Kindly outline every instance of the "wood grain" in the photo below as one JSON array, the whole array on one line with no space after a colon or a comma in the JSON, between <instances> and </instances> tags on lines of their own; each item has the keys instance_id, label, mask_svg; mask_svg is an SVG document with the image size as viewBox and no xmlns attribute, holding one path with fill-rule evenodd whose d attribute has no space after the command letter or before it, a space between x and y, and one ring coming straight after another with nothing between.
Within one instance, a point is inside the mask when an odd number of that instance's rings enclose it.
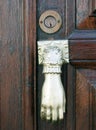
<instances>
[{"instance_id":1,"label":"wood grain","mask_svg":"<svg viewBox=\"0 0 96 130\"><path fill-rule=\"evenodd\" d=\"M23 114L24 121L23 119L24 125L24 130L36 130L36 0L24 0L23 12L24 14L24 44L23 42L24 48L23 52L24 58L24 62L23 75L24 79L23 96L23 108L24 116Z\"/></svg>"},{"instance_id":2,"label":"wood grain","mask_svg":"<svg viewBox=\"0 0 96 130\"><path fill-rule=\"evenodd\" d=\"M66 116L66 130L76 130L76 116L75 118L76 110L76 102L75 104L76 96L76 89L75 91L76 81L75 83L76 79L76 76L75 78L76 72L74 71L76 71L73 66L69 65L68 64L68 68L66 74L67 72L67 79L66 78L65 83L66 81L67 80L67 86L66 91L67 101Z\"/></svg>"},{"instance_id":3,"label":"wood grain","mask_svg":"<svg viewBox=\"0 0 96 130\"><path fill-rule=\"evenodd\" d=\"M95 121L94 123L94 127L92 127L92 122L95 117L91 115L95 113L95 108L93 111L93 105L92 105L95 100L95 98L93 102L93 94L90 88L91 85L86 81L90 80L86 77L85 79L85 73L83 74L77 72L77 75L75 75L75 70L78 71L76 67L80 68L83 72L84 68L91 69L89 68L93 69L96 68L96 30L92 30L90 30L91 25L93 29L95 29L92 22L95 22L93 21L87 21L82 24L82 29L84 25L84 27L88 29L89 26L89 30L79 30L75 30L75 23L76 25L75 14L76 14L75 5L76 4L73 0L72 3L68 0L65 2L61 0L52 1L48 0L49 1L43 0L44 1L39 0L37 4L38 4L37 17L37 22L42 12L43 12L49 9L52 9L58 12L59 12L63 19L63 22L61 30L60 29L57 33L50 35L49 35L41 31L37 23L38 28L37 29L37 40L61 39L65 38L69 39L69 47L70 61L71 65L68 66L68 70L64 65L62 68L62 81L64 85L65 83L65 88L67 96L67 106L66 110L65 119L61 122L54 123L43 121L40 118L40 111L41 93L42 85L44 80L44 76L42 74L42 66L38 66L38 70L37 68L38 73L37 78L37 111L38 109L37 116L37 129L40 130L50 129L55 130L91 130L95 128ZM88 27L86 27L85 26L87 22ZM73 69L72 65L73 66L75 67ZM86 73L87 75L87 71L86 70ZM94 113L91 112L94 111ZM91 71L90 74L91 76Z\"/></svg>"},{"instance_id":4,"label":"wood grain","mask_svg":"<svg viewBox=\"0 0 96 130\"><path fill-rule=\"evenodd\" d=\"M75 4L74 0L72 0L72 3L68 0L65 3L64 0L57 0L53 1L49 0L38 0L38 2L35 0L4 0L0 2L0 130L46 130L81 130L96 130L96 80L96 70L95 72L96 66L96 30L74 30L75 26ZM66 93L67 103L66 108L66 112L64 120L56 122L55 123L42 121L40 118L40 111L41 89L44 79L42 72L42 67L37 64L38 57L37 55L36 40L59 39L63 39L67 37L69 39L70 53L70 61L73 66L69 65L67 70L67 66L65 64L62 68L62 80ZM54 34L50 35L46 34L40 30L38 24L38 20L41 13L49 9L53 9L61 14L63 22L61 30ZM36 32L36 23L37 25L37 35ZM77 76L75 73L75 68L77 72ZM82 68L78 70L76 67ZM37 8L37 15L36 12L36 6ZM37 21L35 20L37 16ZM88 69L83 69L86 67Z\"/></svg>"},{"instance_id":5,"label":"wood grain","mask_svg":"<svg viewBox=\"0 0 96 130\"><path fill-rule=\"evenodd\" d=\"M33 1L29 1L9 0L5 0L0 2L0 54L0 130L10 130L35 130L36 128L36 111L36 80L36 74L35 76L36 70L36 56L36 11L35 0Z\"/></svg>"},{"instance_id":6,"label":"wood grain","mask_svg":"<svg viewBox=\"0 0 96 130\"><path fill-rule=\"evenodd\" d=\"M93 69L96 69L96 60L70 60L70 64L75 67L78 68L86 68L91 69L89 68Z\"/></svg>"},{"instance_id":7,"label":"wood grain","mask_svg":"<svg viewBox=\"0 0 96 130\"><path fill-rule=\"evenodd\" d=\"M89 128L90 122L90 106L89 108L90 104L90 92L89 94L90 90L89 92L90 88L89 90L90 85L85 77L78 72L77 71L76 82L76 130L82 130L80 129L85 130L90 130L90 126ZM92 105L92 102L91 103Z\"/></svg>"},{"instance_id":8,"label":"wood grain","mask_svg":"<svg viewBox=\"0 0 96 130\"><path fill-rule=\"evenodd\" d=\"M96 58L96 40L70 40L70 44L69 42L70 46L70 60L74 60L72 59L77 60L95 60Z\"/></svg>"},{"instance_id":9,"label":"wood grain","mask_svg":"<svg viewBox=\"0 0 96 130\"><path fill-rule=\"evenodd\" d=\"M95 17L89 17L89 16L83 20L77 27L78 29L89 30L87 29L93 30L91 29L95 30L96 28L96 21Z\"/></svg>"},{"instance_id":10,"label":"wood grain","mask_svg":"<svg viewBox=\"0 0 96 130\"><path fill-rule=\"evenodd\" d=\"M79 104L80 105L81 103L82 109L82 110L87 109L86 111L87 113L88 111L88 115L86 112L86 116L88 122L85 124L88 124L88 129L91 130L95 130L96 128L96 118L95 120L96 114L96 95L95 97L96 93L96 81L95 83L96 75L96 70L92 69L78 69L77 74L76 88L77 92L76 97L77 97L76 99L78 100L76 100L78 105L77 106L77 109L77 110L81 111L80 108L81 107L78 107ZM83 113L80 114L81 116L82 117L85 115ZM82 123L83 122L86 120L83 118L82 119ZM80 124L80 122L79 118L76 120L79 120L78 124L79 122ZM84 101L84 105L82 104ZM85 88L86 90L86 91L84 90ZM78 111L77 114L80 117L78 114ZM87 107L86 104L88 105ZM79 80L78 78L79 76ZM79 101L78 99L79 97ZM86 107L85 109L85 105ZM84 121L83 120L84 119Z\"/></svg>"},{"instance_id":11,"label":"wood grain","mask_svg":"<svg viewBox=\"0 0 96 130\"><path fill-rule=\"evenodd\" d=\"M4 1L0 1L0 130L21 130L23 129L22 114L22 73L22 61L23 57L22 53L23 49L23 43L22 38L23 34L23 30L22 26L23 26L22 16L23 12L22 11L22 7L23 1L15 0L2 0Z\"/></svg>"}]
</instances>

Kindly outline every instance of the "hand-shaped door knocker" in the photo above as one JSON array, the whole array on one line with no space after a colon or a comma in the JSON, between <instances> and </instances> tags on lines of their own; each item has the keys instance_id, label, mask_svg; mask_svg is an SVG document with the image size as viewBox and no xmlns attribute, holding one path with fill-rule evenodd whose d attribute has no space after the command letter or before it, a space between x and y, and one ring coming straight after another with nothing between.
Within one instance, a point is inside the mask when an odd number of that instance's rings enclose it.
<instances>
[{"instance_id":1,"label":"hand-shaped door knocker","mask_svg":"<svg viewBox=\"0 0 96 130\"><path fill-rule=\"evenodd\" d=\"M65 112L65 107L66 101L64 88L62 83L61 80L60 73L61 75L61 67L63 63L67 63L69 62L68 49L68 41L66 40L62 40L58 41L39 41L38 44L39 64L43 64L43 72L45 76L45 80L43 84L42 90L41 103L41 118L48 120L52 120L55 121L59 119L63 119L63 115Z\"/></svg>"}]
</instances>

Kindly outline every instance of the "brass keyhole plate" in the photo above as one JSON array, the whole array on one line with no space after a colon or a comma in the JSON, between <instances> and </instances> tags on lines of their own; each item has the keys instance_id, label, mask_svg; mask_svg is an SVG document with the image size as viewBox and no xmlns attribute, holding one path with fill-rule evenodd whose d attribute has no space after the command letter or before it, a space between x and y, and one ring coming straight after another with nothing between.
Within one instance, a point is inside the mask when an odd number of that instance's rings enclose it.
<instances>
[{"instance_id":1,"label":"brass keyhole plate","mask_svg":"<svg viewBox=\"0 0 96 130\"><path fill-rule=\"evenodd\" d=\"M52 28L56 26L56 20L53 16L49 16L45 18L44 23L47 28Z\"/></svg>"},{"instance_id":2,"label":"brass keyhole plate","mask_svg":"<svg viewBox=\"0 0 96 130\"><path fill-rule=\"evenodd\" d=\"M39 19L39 25L42 31L44 31L46 33L51 34L57 32L60 28L62 24L62 20L60 15L55 11L51 10L47 10L49 11L45 11L44 14L43 12Z\"/></svg>"}]
</instances>

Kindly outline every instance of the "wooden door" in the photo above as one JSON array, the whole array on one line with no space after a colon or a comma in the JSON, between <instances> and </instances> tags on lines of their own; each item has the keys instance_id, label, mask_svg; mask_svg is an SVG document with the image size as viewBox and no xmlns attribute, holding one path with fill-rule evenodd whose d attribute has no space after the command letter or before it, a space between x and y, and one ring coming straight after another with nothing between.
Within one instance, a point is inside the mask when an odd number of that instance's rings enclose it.
<instances>
[{"instance_id":1,"label":"wooden door","mask_svg":"<svg viewBox=\"0 0 96 130\"><path fill-rule=\"evenodd\" d=\"M48 0L37 0L4 0L0 2L0 130L50 130L48 129L55 130L96 130L96 74L96 21L94 15L94 11L96 7L96 0L75 0L54 0L56 1ZM58 40L65 39L69 39L69 47L70 63L67 65L63 65L62 70L62 80L66 93L67 102L66 107L66 112L64 118L64 120L52 123L40 119L40 111L41 93L41 89L44 78L42 71L42 66L38 64L37 46L36 41L39 40L50 40L48 39ZM50 9L58 12L61 16L63 21L62 26L59 31L53 34L47 34L43 32L40 28L38 23L40 15L45 11Z\"/></svg>"}]
</instances>

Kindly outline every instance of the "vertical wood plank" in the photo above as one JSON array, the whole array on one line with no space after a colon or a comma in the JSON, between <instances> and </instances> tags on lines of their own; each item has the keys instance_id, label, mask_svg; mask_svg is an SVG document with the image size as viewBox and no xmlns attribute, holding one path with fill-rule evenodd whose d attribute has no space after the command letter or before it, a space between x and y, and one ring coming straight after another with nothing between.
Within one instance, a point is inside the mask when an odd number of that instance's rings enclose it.
<instances>
[{"instance_id":1,"label":"vertical wood plank","mask_svg":"<svg viewBox=\"0 0 96 130\"><path fill-rule=\"evenodd\" d=\"M36 0L24 0L24 83L23 92L24 90L23 97L23 103L24 119L24 130L36 130Z\"/></svg>"},{"instance_id":2,"label":"vertical wood plank","mask_svg":"<svg viewBox=\"0 0 96 130\"><path fill-rule=\"evenodd\" d=\"M76 20L75 22L76 18L75 20L76 15L75 17L76 13L76 7L75 9L76 5L76 1L72 0L71 1L70 3L70 0L66 0L66 17L64 14L63 18L64 16L66 20L66 25L64 25L66 28L66 35L67 37L72 33L75 28L75 26Z\"/></svg>"},{"instance_id":3,"label":"vertical wood plank","mask_svg":"<svg viewBox=\"0 0 96 130\"><path fill-rule=\"evenodd\" d=\"M75 102L76 98L76 92L75 88L76 82L75 84L76 79L75 78L76 76L74 67L70 65L68 65L68 71L67 69L68 73L67 78L68 76L67 81L67 96L66 94L67 98L67 102L66 115L66 127L67 125L66 130L76 130L75 126L76 124L75 125L76 121L76 116L75 118L76 114L75 116L76 112L76 106Z\"/></svg>"},{"instance_id":4,"label":"vertical wood plank","mask_svg":"<svg viewBox=\"0 0 96 130\"><path fill-rule=\"evenodd\" d=\"M0 130L22 130L23 126L22 119L22 64L23 54L22 56L23 46L22 44L23 42L22 38L23 34L23 23L22 18L23 14L22 9L23 11L22 5L23 7L23 1L15 0L2 0L4 1L0 1L0 111Z\"/></svg>"}]
</instances>

